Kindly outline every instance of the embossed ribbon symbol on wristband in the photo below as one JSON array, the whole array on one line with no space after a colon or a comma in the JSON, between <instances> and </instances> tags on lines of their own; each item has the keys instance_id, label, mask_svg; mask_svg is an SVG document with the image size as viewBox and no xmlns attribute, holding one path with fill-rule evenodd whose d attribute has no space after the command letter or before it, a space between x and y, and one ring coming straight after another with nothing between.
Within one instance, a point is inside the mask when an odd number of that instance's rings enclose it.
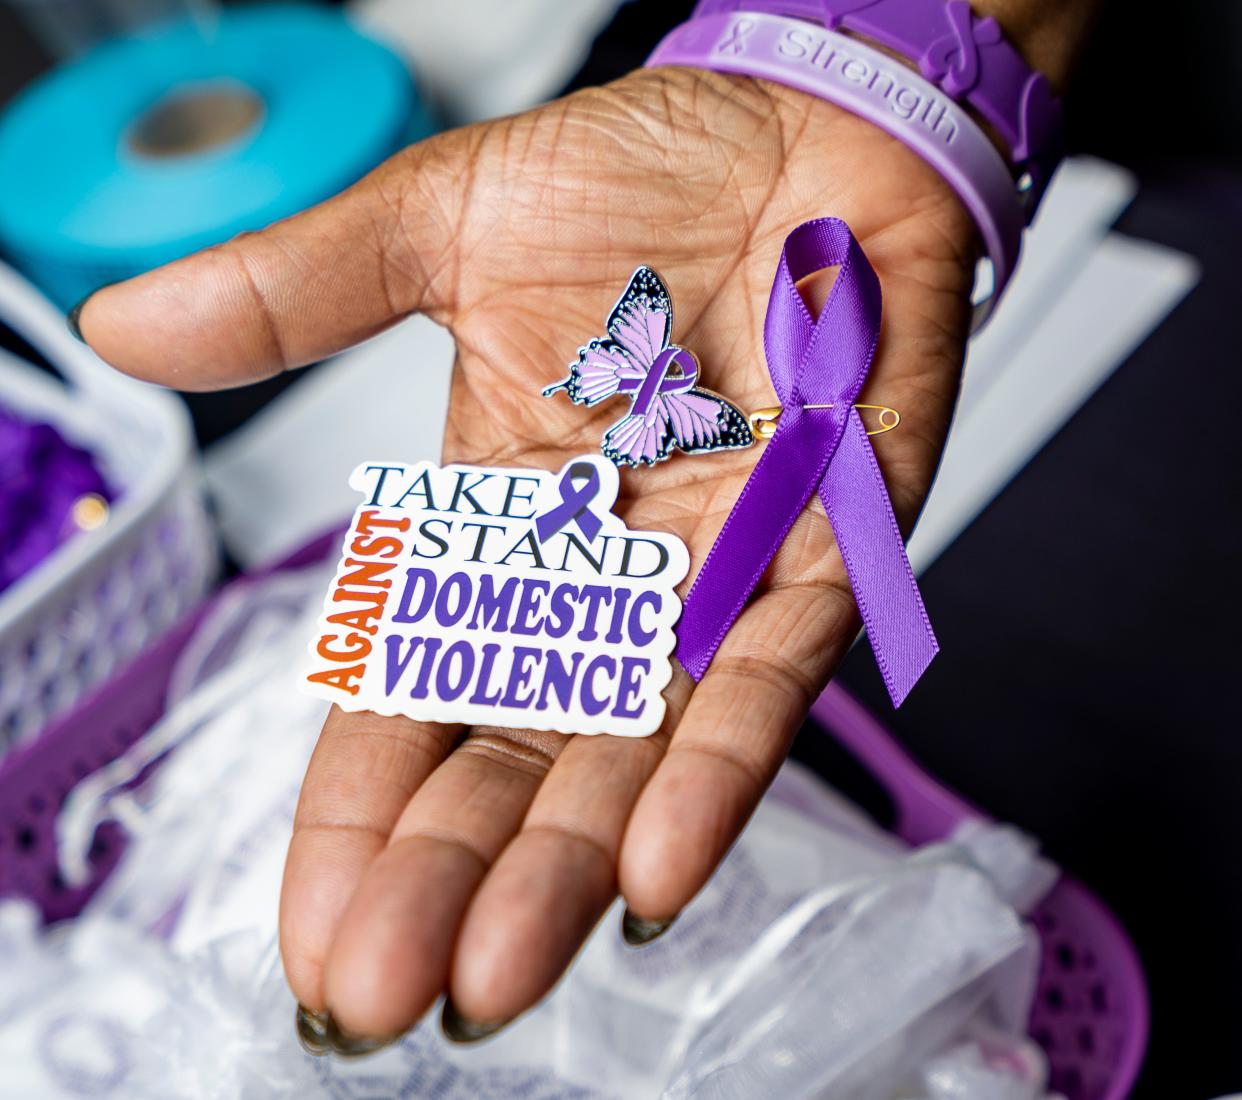
<instances>
[{"instance_id":1,"label":"embossed ribbon symbol on wristband","mask_svg":"<svg viewBox=\"0 0 1242 1100\"><path fill-rule=\"evenodd\" d=\"M1000 25L991 17L975 20L968 0L949 0L945 7L945 16L949 29L947 33L930 44L919 61L921 70L931 79L938 82L948 95L958 98L974 88L980 77L979 46L984 45L994 46L1003 40Z\"/></svg>"},{"instance_id":2,"label":"embossed ribbon symbol on wristband","mask_svg":"<svg viewBox=\"0 0 1242 1100\"><path fill-rule=\"evenodd\" d=\"M536 519L536 530L540 542L545 541L570 523L575 523L590 543L602 530L602 521L589 507L601 490L601 478L595 467L588 462L575 462L565 470L558 487L562 502ZM580 485L575 486L574 481L584 479Z\"/></svg>"},{"instance_id":3,"label":"embossed ribbon symbol on wristband","mask_svg":"<svg viewBox=\"0 0 1242 1100\"><path fill-rule=\"evenodd\" d=\"M783 410L776 430L736 502L687 597L678 630L678 659L698 681L812 493L817 491L833 530L875 655L893 703L899 706L939 649L917 587L876 458L855 403L872 363L879 331L881 300L878 279L848 227L838 219L824 218L802 224L786 240L768 306L763 339L768 367ZM798 280L822 268L839 265L839 273L818 320L811 317L795 285ZM805 405L833 406L806 410Z\"/></svg>"},{"instance_id":4,"label":"embossed ribbon symbol on wristband","mask_svg":"<svg viewBox=\"0 0 1242 1100\"><path fill-rule=\"evenodd\" d=\"M756 24L743 16L733 23L730 29L730 38L722 42L717 48L720 53L741 54L745 48L745 40L755 28Z\"/></svg>"}]
</instances>

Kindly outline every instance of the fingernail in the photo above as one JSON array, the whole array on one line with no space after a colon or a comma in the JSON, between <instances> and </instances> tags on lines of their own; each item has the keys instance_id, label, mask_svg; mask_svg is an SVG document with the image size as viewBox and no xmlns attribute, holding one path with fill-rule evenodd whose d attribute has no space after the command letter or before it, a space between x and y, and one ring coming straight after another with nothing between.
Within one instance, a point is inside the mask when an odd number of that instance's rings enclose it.
<instances>
[{"instance_id":1,"label":"fingernail","mask_svg":"<svg viewBox=\"0 0 1242 1100\"><path fill-rule=\"evenodd\" d=\"M401 1036L375 1037L368 1037L353 1035L343 1030L331 1015L327 1014L325 1033L327 1041L333 1053L345 1058L360 1058L377 1052L391 1045L398 1040Z\"/></svg>"},{"instance_id":2,"label":"fingernail","mask_svg":"<svg viewBox=\"0 0 1242 1100\"><path fill-rule=\"evenodd\" d=\"M85 306L95 292L93 290L70 309L66 317L67 326L71 334L79 341L85 344L86 342L80 327L80 315Z\"/></svg>"},{"instance_id":3,"label":"fingernail","mask_svg":"<svg viewBox=\"0 0 1242 1100\"><path fill-rule=\"evenodd\" d=\"M621 931L625 942L632 946L642 946L656 939L669 929L678 918L674 917L666 920L648 920L635 916L627 907L623 915Z\"/></svg>"},{"instance_id":4,"label":"fingernail","mask_svg":"<svg viewBox=\"0 0 1242 1100\"><path fill-rule=\"evenodd\" d=\"M327 1014L309 1009L299 1002L296 1014L296 1030L299 1041L303 1048L313 1055L320 1056L326 1055L330 1049L327 1037L327 1027L329 1018Z\"/></svg>"},{"instance_id":5,"label":"fingernail","mask_svg":"<svg viewBox=\"0 0 1242 1100\"><path fill-rule=\"evenodd\" d=\"M446 1037L456 1043L462 1044L473 1043L487 1038L501 1030L509 1021L485 1023L473 1020L461 1014L450 999L446 997L441 1016L441 1027Z\"/></svg>"}]
</instances>

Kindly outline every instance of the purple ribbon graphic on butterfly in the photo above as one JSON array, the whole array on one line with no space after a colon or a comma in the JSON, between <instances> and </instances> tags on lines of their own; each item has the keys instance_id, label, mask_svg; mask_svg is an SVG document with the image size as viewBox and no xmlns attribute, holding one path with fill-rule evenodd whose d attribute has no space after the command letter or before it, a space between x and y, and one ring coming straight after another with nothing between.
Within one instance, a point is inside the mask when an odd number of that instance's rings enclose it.
<instances>
[{"instance_id":1,"label":"purple ribbon graphic on butterfly","mask_svg":"<svg viewBox=\"0 0 1242 1100\"><path fill-rule=\"evenodd\" d=\"M630 411L606 430L600 451L617 466L651 465L668 457L676 448L691 455L747 447L755 440L746 417L726 399L697 385L700 364L690 350L671 343L672 303L666 287L651 267L638 267L607 320L607 334L582 347L567 379L542 391L545 397L564 389L573 403L590 407L616 395L631 397Z\"/></svg>"},{"instance_id":2,"label":"purple ribbon graphic on butterfly","mask_svg":"<svg viewBox=\"0 0 1242 1100\"><path fill-rule=\"evenodd\" d=\"M600 474L589 461L571 463L565 470L557 487L562 502L536 519L536 528L539 541L543 542L571 523L575 523L589 542L593 542L602 529L602 520L590 509L602 486ZM575 486L574 481L580 479L584 482L579 486Z\"/></svg>"},{"instance_id":3,"label":"purple ribbon graphic on butterfly","mask_svg":"<svg viewBox=\"0 0 1242 1100\"><path fill-rule=\"evenodd\" d=\"M880 327L881 295L877 277L848 227L839 219L825 218L801 224L785 241L765 320L764 345L769 372L783 408L775 433L752 472L686 598L678 632L678 660L698 681L812 493L817 491L833 530L876 658L894 705L900 704L936 654L938 646L913 575L880 469L855 403L873 360ZM812 318L796 286L797 281L830 265L840 269L820 318ZM806 409L805 405L829 405L833 408Z\"/></svg>"}]
</instances>

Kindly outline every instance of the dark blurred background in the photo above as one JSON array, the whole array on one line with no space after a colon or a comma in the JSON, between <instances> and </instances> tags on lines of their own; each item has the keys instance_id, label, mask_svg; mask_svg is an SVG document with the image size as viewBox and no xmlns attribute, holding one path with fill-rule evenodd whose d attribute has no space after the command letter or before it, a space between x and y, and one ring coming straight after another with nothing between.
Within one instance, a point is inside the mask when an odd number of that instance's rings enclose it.
<instances>
[{"instance_id":1,"label":"dark blurred background","mask_svg":"<svg viewBox=\"0 0 1242 1100\"><path fill-rule=\"evenodd\" d=\"M942 654L902 710L893 715L865 644L854 651L841 675L938 775L989 811L1038 835L1053 858L1097 890L1131 930L1149 974L1154 1029L1139 1100L1216 1097L1242 1088L1242 936L1242 896L1236 862L1242 846L1242 738L1234 694L1242 660L1234 570L1242 563L1242 436L1232 421L1242 402L1242 325L1237 268L1242 242L1242 6L1228 0L1200 0L1174 7L1115 3L1104 16L1070 95L1069 146L1127 166L1140 178L1139 195L1115 227L1122 233L1168 245L1197 258L1202 277L1184 301L925 575L922 587L942 644ZM661 32L683 18L691 5L644 0L625 6L597 43L576 84L605 81L639 64ZM7 6L0 3L0 104L49 63ZM261 387L192 399L202 441L223 436L297 375ZM808 731L796 752L839 783L848 773L824 739Z\"/></svg>"}]
</instances>

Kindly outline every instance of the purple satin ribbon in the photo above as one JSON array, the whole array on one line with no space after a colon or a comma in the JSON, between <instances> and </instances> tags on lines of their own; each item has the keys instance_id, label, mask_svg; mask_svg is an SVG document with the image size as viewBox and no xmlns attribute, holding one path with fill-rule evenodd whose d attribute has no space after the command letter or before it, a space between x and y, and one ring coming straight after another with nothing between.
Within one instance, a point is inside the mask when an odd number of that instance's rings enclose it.
<instances>
[{"instance_id":1,"label":"purple satin ribbon","mask_svg":"<svg viewBox=\"0 0 1242 1100\"><path fill-rule=\"evenodd\" d=\"M874 356L880 326L881 297L878 279L846 224L835 218L822 218L802 224L787 237L771 294L764 330L765 353L771 377L783 408L776 431L751 474L686 599L678 631L678 659L697 682L703 676L716 651L808 500L817 489L836 538L875 655L893 704L898 707L939 650L912 572L879 467L855 404ZM797 280L829 266L839 266L839 273L818 320L811 317L796 287ZM833 404L833 409L807 410L805 404Z\"/></svg>"},{"instance_id":2,"label":"purple satin ribbon","mask_svg":"<svg viewBox=\"0 0 1242 1100\"><path fill-rule=\"evenodd\" d=\"M569 524L575 522L590 543L602 530L602 520L589 508L603 485L598 471L590 462L575 462L565 470L558 487L562 502L536 519L537 534L541 543ZM584 479L582 485L574 486L575 479Z\"/></svg>"},{"instance_id":3,"label":"purple satin ribbon","mask_svg":"<svg viewBox=\"0 0 1242 1100\"><path fill-rule=\"evenodd\" d=\"M685 392L693 388L697 380L698 370L697 360L688 350L674 345L663 350L653 363L652 367L642 379L629 377L620 379L616 392L636 394L629 415L644 416L649 412L657 394L672 394ZM674 363L682 369L681 377L667 377Z\"/></svg>"}]
</instances>

